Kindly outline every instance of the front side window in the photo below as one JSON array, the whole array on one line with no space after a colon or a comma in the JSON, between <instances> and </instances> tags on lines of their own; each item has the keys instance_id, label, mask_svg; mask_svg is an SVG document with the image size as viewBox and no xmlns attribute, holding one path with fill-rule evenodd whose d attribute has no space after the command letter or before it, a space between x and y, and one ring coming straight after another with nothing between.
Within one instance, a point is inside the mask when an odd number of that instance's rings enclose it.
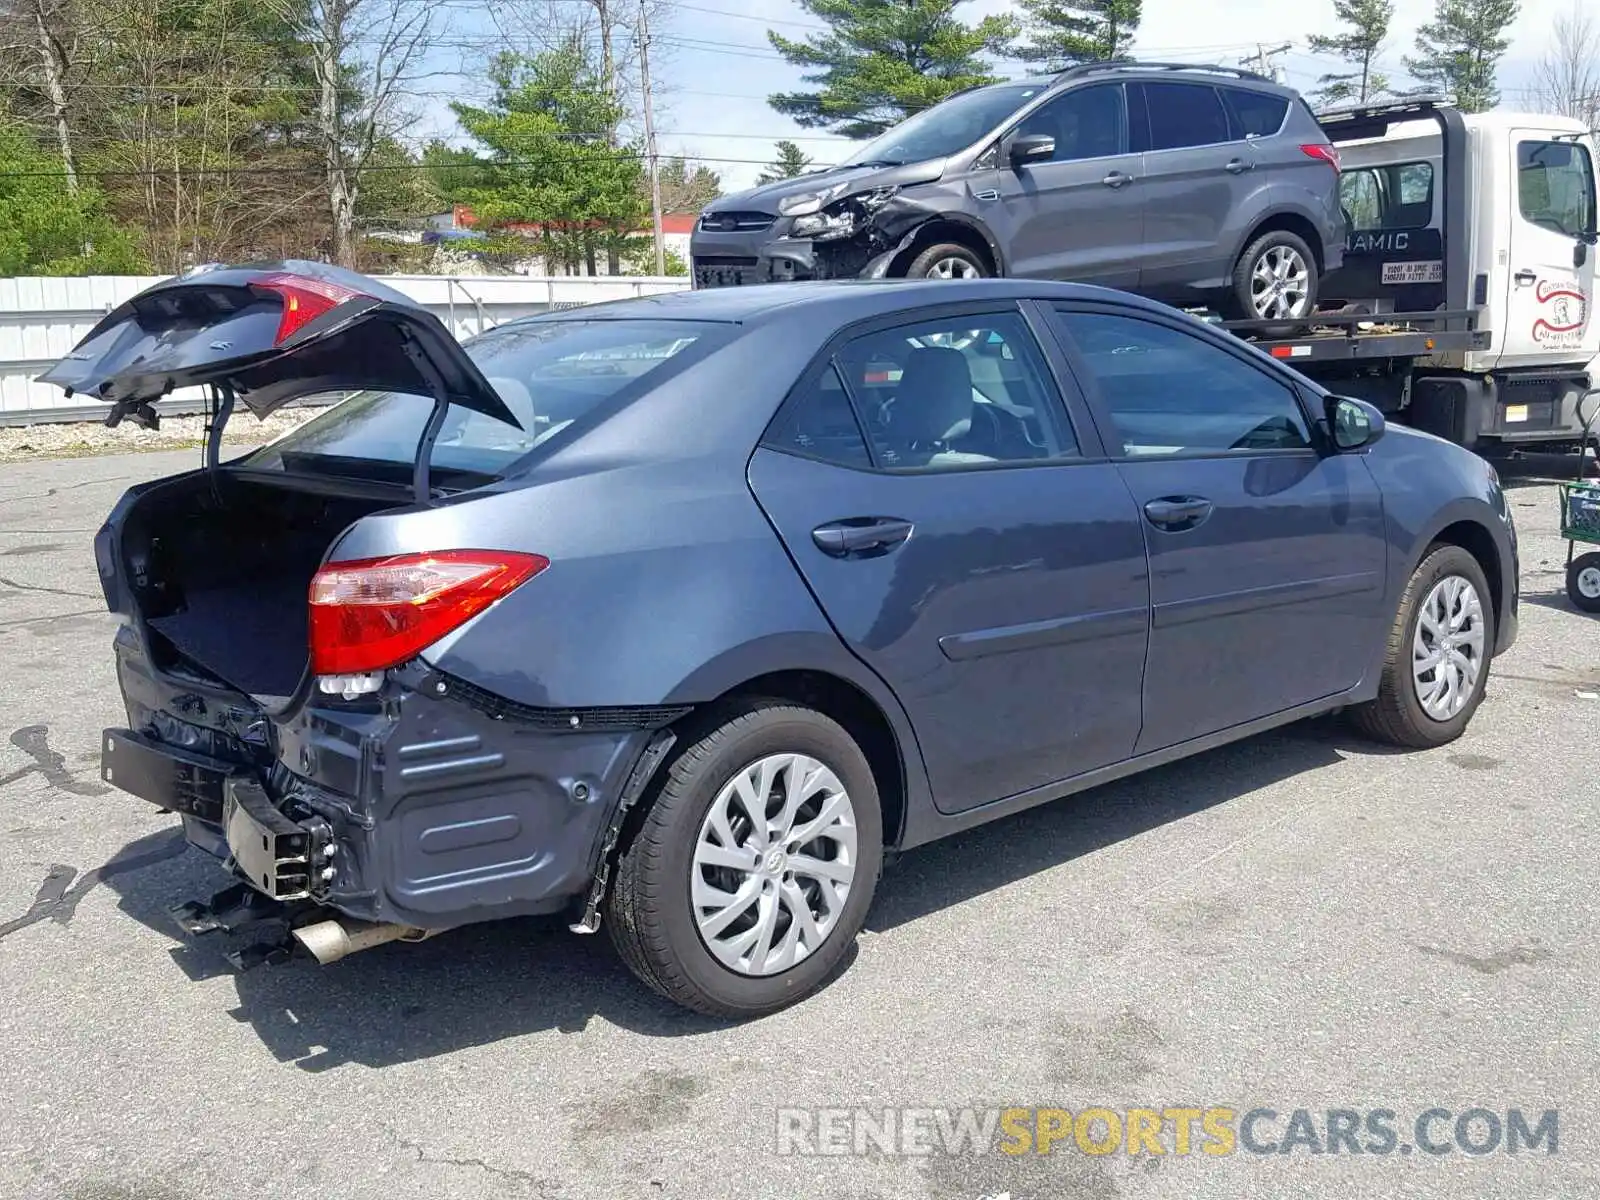
<instances>
[{"instance_id":1,"label":"front side window","mask_svg":"<svg viewBox=\"0 0 1600 1200\"><path fill-rule=\"evenodd\" d=\"M1518 144L1519 207L1523 218L1544 228L1573 237L1594 231L1596 224L1596 188L1593 164L1587 147L1571 141L1525 141Z\"/></svg>"},{"instance_id":2,"label":"front side window","mask_svg":"<svg viewBox=\"0 0 1600 1200\"><path fill-rule=\"evenodd\" d=\"M1429 162L1410 163L1346 169L1340 179L1341 204L1349 216L1353 232L1364 232L1426 228L1432 223L1434 204L1434 170Z\"/></svg>"},{"instance_id":3,"label":"front side window","mask_svg":"<svg viewBox=\"0 0 1600 1200\"><path fill-rule=\"evenodd\" d=\"M604 321L575 319L509 324L472 340L463 348L519 422L520 429L471 409L452 404L430 460L436 468L494 476L624 390L647 392L689 348L727 339L728 327L698 321ZM259 470L287 470L297 467L332 469L339 461L411 464L434 403L430 397L390 392L362 392L345 399L303 426L245 459L244 465Z\"/></svg>"},{"instance_id":4,"label":"front side window","mask_svg":"<svg viewBox=\"0 0 1600 1200\"><path fill-rule=\"evenodd\" d=\"M1215 88L1207 85L1183 83L1146 83L1144 87L1149 116L1151 150L1160 150L1221 144L1231 140L1227 114Z\"/></svg>"},{"instance_id":5,"label":"front side window","mask_svg":"<svg viewBox=\"0 0 1600 1200\"><path fill-rule=\"evenodd\" d=\"M947 318L866 334L852 341L836 356L836 364L870 443L874 464L883 469L957 469L1007 463L1039 462L1078 456L1077 442L1041 352L1020 313L1000 313Z\"/></svg>"},{"instance_id":6,"label":"front side window","mask_svg":"<svg viewBox=\"0 0 1600 1200\"><path fill-rule=\"evenodd\" d=\"M984 88L954 96L899 123L855 152L842 165L896 165L945 157L970 147L1002 126L1006 119L1044 91L1045 84L1019 84Z\"/></svg>"},{"instance_id":7,"label":"front side window","mask_svg":"<svg viewBox=\"0 0 1600 1200\"><path fill-rule=\"evenodd\" d=\"M1167 325L1113 314L1061 311L1058 318L1081 355L1110 414L1124 455L1138 457L1309 449L1311 443L1307 423L1294 392L1287 385L1202 338Z\"/></svg>"},{"instance_id":8,"label":"front side window","mask_svg":"<svg viewBox=\"0 0 1600 1200\"><path fill-rule=\"evenodd\" d=\"M1055 153L1050 161L1061 162L1116 156L1128 151L1126 110L1123 87L1118 83L1077 88L1048 103L1028 116L1017 129L1020 135L1046 135L1055 138Z\"/></svg>"}]
</instances>

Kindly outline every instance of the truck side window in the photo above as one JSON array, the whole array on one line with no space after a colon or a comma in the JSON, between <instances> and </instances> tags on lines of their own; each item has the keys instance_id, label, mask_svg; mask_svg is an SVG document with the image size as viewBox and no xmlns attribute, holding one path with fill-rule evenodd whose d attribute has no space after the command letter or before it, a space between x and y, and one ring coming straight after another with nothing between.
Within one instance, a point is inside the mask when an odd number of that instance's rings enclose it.
<instances>
[{"instance_id":1,"label":"truck side window","mask_svg":"<svg viewBox=\"0 0 1600 1200\"><path fill-rule=\"evenodd\" d=\"M1596 226L1596 190L1594 169L1587 147L1570 141L1523 141L1518 144L1518 188L1521 216L1532 223L1573 237L1593 230Z\"/></svg>"},{"instance_id":2,"label":"truck side window","mask_svg":"<svg viewBox=\"0 0 1600 1200\"><path fill-rule=\"evenodd\" d=\"M1432 165L1425 161L1363 168L1347 168L1340 178L1340 201L1350 219L1353 231L1360 232L1427 228L1433 220L1434 174Z\"/></svg>"}]
</instances>

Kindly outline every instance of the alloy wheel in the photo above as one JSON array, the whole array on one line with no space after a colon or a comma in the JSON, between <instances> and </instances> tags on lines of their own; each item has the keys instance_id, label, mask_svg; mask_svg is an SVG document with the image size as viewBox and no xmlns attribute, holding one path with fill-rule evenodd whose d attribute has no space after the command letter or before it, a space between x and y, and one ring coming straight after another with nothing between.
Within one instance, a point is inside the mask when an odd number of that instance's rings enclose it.
<instances>
[{"instance_id":1,"label":"alloy wheel","mask_svg":"<svg viewBox=\"0 0 1600 1200\"><path fill-rule=\"evenodd\" d=\"M1425 713L1435 721L1446 722L1458 715L1474 697L1485 659L1485 623L1482 601L1474 584L1460 575L1450 575L1435 584L1421 606L1413 643L1413 680L1418 700Z\"/></svg>"},{"instance_id":2,"label":"alloy wheel","mask_svg":"<svg viewBox=\"0 0 1600 1200\"><path fill-rule=\"evenodd\" d=\"M723 967L746 976L769 976L785 971L816 952L836 928L848 898L858 863L856 815L849 795L834 771L815 759L798 753L767 756L738 771L716 795L701 826L693 854L691 886L692 911L701 939Z\"/></svg>"},{"instance_id":3,"label":"alloy wheel","mask_svg":"<svg viewBox=\"0 0 1600 1200\"><path fill-rule=\"evenodd\" d=\"M1256 316L1261 319L1277 320L1304 317L1310 305L1310 268L1303 256L1293 246L1277 245L1270 248L1257 259L1251 278L1251 301Z\"/></svg>"},{"instance_id":4,"label":"alloy wheel","mask_svg":"<svg viewBox=\"0 0 1600 1200\"><path fill-rule=\"evenodd\" d=\"M981 278L980 274L975 265L965 259L954 257L946 257L938 260L929 267L926 278L947 280Z\"/></svg>"}]
</instances>

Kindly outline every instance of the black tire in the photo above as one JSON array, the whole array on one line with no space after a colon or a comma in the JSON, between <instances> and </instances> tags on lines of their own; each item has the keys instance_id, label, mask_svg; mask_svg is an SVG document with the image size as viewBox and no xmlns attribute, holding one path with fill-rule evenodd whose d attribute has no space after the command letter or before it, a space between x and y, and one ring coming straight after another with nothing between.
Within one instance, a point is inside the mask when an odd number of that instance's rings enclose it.
<instances>
[{"instance_id":1,"label":"black tire","mask_svg":"<svg viewBox=\"0 0 1600 1200\"><path fill-rule=\"evenodd\" d=\"M907 279L922 279L935 277L931 274L941 262L964 263L974 273L967 277L989 278L993 273L982 257L967 246L954 243L941 243L928 247L914 259L906 273Z\"/></svg>"},{"instance_id":2,"label":"black tire","mask_svg":"<svg viewBox=\"0 0 1600 1200\"><path fill-rule=\"evenodd\" d=\"M1496 634L1492 597L1482 569L1472 554L1454 545L1436 545L1426 554L1408 582L1389 636L1378 696L1374 700L1351 708L1349 715L1356 727L1373 739L1406 748L1429 749L1453 742L1464 733L1484 696L1491 665ZM1485 635L1483 657L1473 692L1460 712L1448 720L1436 720L1425 711L1417 694L1412 668L1412 648L1423 605L1435 585L1451 575L1464 578L1476 589L1482 608Z\"/></svg>"},{"instance_id":3,"label":"black tire","mask_svg":"<svg viewBox=\"0 0 1600 1200\"><path fill-rule=\"evenodd\" d=\"M1305 311L1302 317L1269 326L1261 331L1261 336L1272 338L1293 336L1307 327L1319 297L1320 277L1317 257L1304 239L1288 231L1276 230L1265 233L1250 244L1241 255L1235 266L1231 283L1231 305L1235 318L1245 320L1261 320L1253 299L1252 281L1258 264L1273 251L1280 248L1292 251L1299 256L1307 271Z\"/></svg>"},{"instance_id":4,"label":"black tire","mask_svg":"<svg viewBox=\"0 0 1600 1200\"><path fill-rule=\"evenodd\" d=\"M641 980L668 999L700 1013L724 1019L745 1019L771 1014L807 996L829 979L853 944L871 904L882 861L882 818L874 777L863 753L843 727L819 712L779 700L755 700L711 717L677 754L619 860L607 907L607 928L623 961ZM696 843L713 801L735 774L770 754L804 753L830 768L848 793L856 819L857 869L836 923L816 951L786 970L767 976L744 975L722 964L708 949L697 926L690 891Z\"/></svg>"},{"instance_id":5,"label":"black tire","mask_svg":"<svg viewBox=\"0 0 1600 1200\"><path fill-rule=\"evenodd\" d=\"M1600 552L1590 552L1576 558L1568 565L1566 573L1566 585L1569 598L1578 609L1586 613L1600 614L1600 590L1595 587L1596 576L1600 576Z\"/></svg>"}]
</instances>

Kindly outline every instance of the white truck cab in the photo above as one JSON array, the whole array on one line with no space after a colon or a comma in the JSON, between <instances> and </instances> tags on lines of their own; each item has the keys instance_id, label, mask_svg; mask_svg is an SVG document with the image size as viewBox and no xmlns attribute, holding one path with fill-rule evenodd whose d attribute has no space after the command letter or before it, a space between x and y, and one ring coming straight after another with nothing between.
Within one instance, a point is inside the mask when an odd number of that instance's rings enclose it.
<instances>
[{"instance_id":1,"label":"white truck cab","mask_svg":"<svg viewBox=\"0 0 1600 1200\"><path fill-rule=\"evenodd\" d=\"M1319 370L1303 368L1329 386L1366 396L1406 421L1476 448L1579 440L1578 403L1591 386L1600 386L1600 321L1594 313L1600 249L1597 236L1596 153L1594 138L1580 122L1561 117L1499 112L1466 116L1436 101L1408 101L1323 116L1342 156L1341 197L1350 228L1345 266L1323 281L1323 304L1342 302L1346 313L1371 315L1359 328L1417 332L1435 313L1437 334L1423 342L1423 355L1384 356L1381 337L1367 337L1365 351Z\"/></svg>"}]
</instances>

